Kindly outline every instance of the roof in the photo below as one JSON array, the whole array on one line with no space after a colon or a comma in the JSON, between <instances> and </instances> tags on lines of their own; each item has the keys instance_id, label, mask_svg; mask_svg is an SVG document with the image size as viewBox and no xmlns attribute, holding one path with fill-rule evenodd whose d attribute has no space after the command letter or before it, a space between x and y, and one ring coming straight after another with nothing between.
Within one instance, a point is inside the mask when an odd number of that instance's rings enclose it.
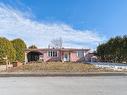
<instances>
[{"instance_id":1,"label":"roof","mask_svg":"<svg viewBox=\"0 0 127 95\"><path fill-rule=\"evenodd\" d=\"M89 51L91 49L85 49L81 48L83 49L71 48L60 48L62 49L54 48L41 48L39 49L27 49L24 51L42 51L55 50L68 51L74 51L78 50Z\"/></svg>"}]
</instances>

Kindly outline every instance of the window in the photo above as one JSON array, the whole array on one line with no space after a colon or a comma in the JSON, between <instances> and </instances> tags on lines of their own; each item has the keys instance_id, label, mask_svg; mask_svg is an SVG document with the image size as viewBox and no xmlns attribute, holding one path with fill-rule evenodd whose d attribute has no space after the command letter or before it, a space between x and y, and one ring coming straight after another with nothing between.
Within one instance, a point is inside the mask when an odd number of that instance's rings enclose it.
<instances>
[{"instance_id":1,"label":"window","mask_svg":"<svg viewBox=\"0 0 127 95\"><path fill-rule=\"evenodd\" d=\"M81 58L82 57L84 56L84 52L82 51L77 51L77 57Z\"/></svg>"},{"instance_id":2,"label":"window","mask_svg":"<svg viewBox=\"0 0 127 95\"><path fill-rule=\"evenodd\" d=\"M66 54L64 55L67 60L68 56L68 55Z\"/></svg>"},{"instance_id":3,"label":"window","mask_svg":"<svg viewBox=\"0 0 127 95\"><path fill-rule=\"evenodd\" d=\"M51 57L57 57L57 51L48 51L48 56Z\"/></svg>"}]
</instances>

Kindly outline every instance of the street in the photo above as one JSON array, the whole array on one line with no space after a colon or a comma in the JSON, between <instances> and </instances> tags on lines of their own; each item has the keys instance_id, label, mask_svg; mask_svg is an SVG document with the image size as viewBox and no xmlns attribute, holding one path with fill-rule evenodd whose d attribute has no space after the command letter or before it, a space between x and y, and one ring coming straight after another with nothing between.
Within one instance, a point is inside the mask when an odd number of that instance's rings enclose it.
<instances>
[{"instance_id":1,"label":"street","mask_svg":"<svg viewBox=\"0 0 127 95\"><path fill-rule=\"evenodd\" d=\"M125 76L101 76L97 77L12 77L0 78L0 94L3 95L127 95L127 77Z\"/></svg>"}]
</instances>

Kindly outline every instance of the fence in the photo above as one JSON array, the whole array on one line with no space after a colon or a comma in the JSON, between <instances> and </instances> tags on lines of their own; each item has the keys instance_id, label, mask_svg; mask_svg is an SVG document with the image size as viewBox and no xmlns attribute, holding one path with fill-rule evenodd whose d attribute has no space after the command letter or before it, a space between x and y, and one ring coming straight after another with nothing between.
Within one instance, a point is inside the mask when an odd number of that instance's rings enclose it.
<instances>
[{"instance_id":1,"label":"fence","mask_svg":"<svg viewBox=\"0 0 127 95\"><path fill-rule=\"evenodd\" d=\"M3 71L7 69L7 67L10 68L14 66L11 64L10 65L6 66L8 65L0 65L0 71Z\"/></svg>"}]
</instances>

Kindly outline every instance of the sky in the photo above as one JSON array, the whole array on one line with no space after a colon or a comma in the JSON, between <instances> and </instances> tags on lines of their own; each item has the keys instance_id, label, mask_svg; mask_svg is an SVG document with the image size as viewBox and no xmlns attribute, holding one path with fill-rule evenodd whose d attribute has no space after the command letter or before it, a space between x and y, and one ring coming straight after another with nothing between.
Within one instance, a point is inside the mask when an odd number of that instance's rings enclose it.
<instances>
[{"instance_id":1,"label":"sky","mask_svg":"<svg viewBox=\"0 0 127 95\"><path fill-rule=\"evenodd\" d=\"M87 48L96 49L97 46L102 43L106 42L109 38L114 37L120 35L126 35L127 33L127 0L0 0L0 35L1 37L5 37L11 40L16 38L20 38L24 40L27 44L29 46L33 44L34 44L40 48L47 47L52 39L62 38L63 40L63 47L80 48Z\"/></svg>"}]
</instances>

